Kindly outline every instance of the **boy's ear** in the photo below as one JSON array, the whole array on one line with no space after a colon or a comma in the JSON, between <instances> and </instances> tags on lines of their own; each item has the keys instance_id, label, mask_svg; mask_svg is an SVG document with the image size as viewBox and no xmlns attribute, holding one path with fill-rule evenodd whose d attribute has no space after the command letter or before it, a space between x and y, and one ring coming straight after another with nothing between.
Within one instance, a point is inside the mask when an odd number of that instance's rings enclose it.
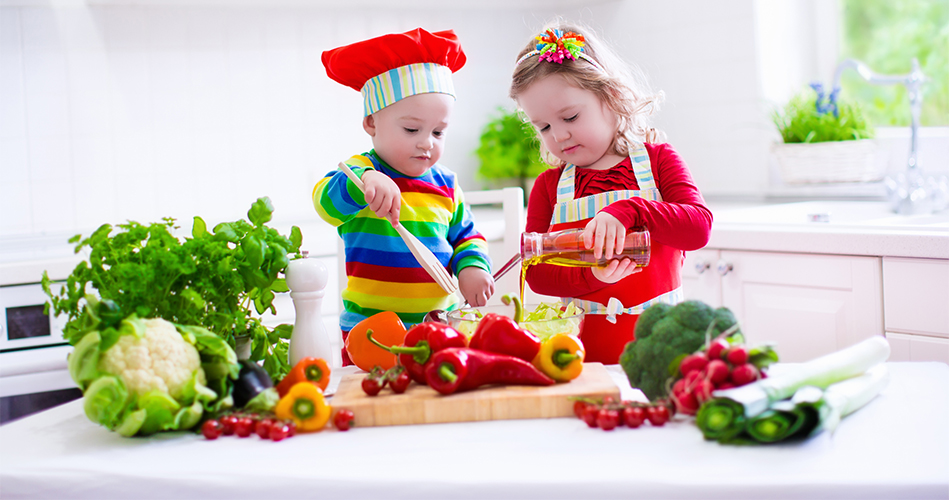
<instances>
[{"instance_id":1,"label":"boy's ear","mask_svg":"<svg viewBox=\"0 0 949 500\"><path fill-rule=\"evenodd\" d=\"M364 117L363 122L363 127L367 134L374 138L376 128L374 121L374 115L370 114L370 115Z\"/></svg>"}]
</instances>

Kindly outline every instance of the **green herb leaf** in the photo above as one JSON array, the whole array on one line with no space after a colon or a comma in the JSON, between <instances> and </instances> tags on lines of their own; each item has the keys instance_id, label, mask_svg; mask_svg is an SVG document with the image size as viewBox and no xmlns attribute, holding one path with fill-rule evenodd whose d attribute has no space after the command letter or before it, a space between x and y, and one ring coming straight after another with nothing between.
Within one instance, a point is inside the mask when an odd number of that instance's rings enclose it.
<instances>
[{"instance_id":1,"label":"green herb leaf","mask_svg":"<svg viewBox=\"0 0 949 500\"><path fill-rule=\"evenodd\" d=\"M270 200L268 197L261 197L255 201L248 212L248 218L254 225L259 227L271 220L273 210L274 210Z\"/></svg>"},{"instance_id":2,"label":"green herb leaf","mask_svg":"<svg viewBox=\"0 0 949 500\"><path fill-rule=\"evenodd\" d=\"M193 220L192 236L195 238L199 238L204 237L207 233L207 227L205 221L201 217L195 216Z\"/></svg>"}]
</instances>

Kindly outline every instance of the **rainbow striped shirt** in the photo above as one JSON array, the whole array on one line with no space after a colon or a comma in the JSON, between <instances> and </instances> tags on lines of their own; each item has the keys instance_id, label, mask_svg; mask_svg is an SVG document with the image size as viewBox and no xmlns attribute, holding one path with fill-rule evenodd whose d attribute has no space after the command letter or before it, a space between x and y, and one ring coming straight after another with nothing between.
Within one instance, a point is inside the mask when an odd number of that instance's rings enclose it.
<instances>
[{"instance_id":1,"label":"rainbow striped shirt","mask_svg":"<svg viewBox=\"0 0 949 500\"><path fill-rule=\"evenodd\" d=\"M426 313L435 309L450 310L458 306L456 296L446 294L418 263L396 231L386 219L379 218L369 209L362 193L340 170L328 174L316 184L313 193L314 206L321 218L337 227L345 245L347 284L342 293L344 311L340 316L341 330L347 331L368 316L387 310L396 312L407 326L422 322ZM405 176L384 163L373 151L349 158L345 163L359 176L367 169L374 169L391 177L401 191L403 201L399 217L403 226L429 247L443 264L456 275L464 267L475 266L490 272L491 266L484 237L475 229L472 217L453 173L437 163L420 177Z\"/></svg>"}]
</instances>

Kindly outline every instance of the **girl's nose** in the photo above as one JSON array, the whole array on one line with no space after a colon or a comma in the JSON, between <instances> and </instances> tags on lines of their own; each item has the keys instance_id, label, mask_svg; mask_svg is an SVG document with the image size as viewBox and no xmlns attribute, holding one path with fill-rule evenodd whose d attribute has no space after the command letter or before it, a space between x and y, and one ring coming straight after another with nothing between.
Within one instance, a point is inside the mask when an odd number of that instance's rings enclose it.
<instances>
[{"instance_id":1,"label":"girl's nose","mask_svg":"<svg viewBox=\"0 0 949 500\"><path fill-rule=\"evenodd\" d=\"M570 135L567 129L554 129L552 132L553 139L557 142L561 142L568 139Z\"/></svg>"}]
</instances>

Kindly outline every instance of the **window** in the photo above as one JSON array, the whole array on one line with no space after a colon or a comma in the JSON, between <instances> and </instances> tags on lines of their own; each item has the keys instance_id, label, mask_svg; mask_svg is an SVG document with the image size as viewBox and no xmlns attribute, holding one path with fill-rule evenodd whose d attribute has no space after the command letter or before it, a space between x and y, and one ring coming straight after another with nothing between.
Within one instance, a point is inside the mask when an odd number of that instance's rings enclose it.
<instances>
[{"instance_id":1,"label":"window","mask_svg":"<svg viewBox=\"0 0 949 500\"><path fill-rule=\"evenodd\" d=\"M949 126L949 0L840 0L840 60L851 58L862 61L876 73L886 75L904 75L910 73L913 58L918 59L922 71L929 79L923 86L921 126ZM878 126L908 126L910 122L909 100L902 85L881 86L869 84L853 71L845 71L841 78L842 93L861 103L872 123Z\"/></svg>"}]
</instances>

